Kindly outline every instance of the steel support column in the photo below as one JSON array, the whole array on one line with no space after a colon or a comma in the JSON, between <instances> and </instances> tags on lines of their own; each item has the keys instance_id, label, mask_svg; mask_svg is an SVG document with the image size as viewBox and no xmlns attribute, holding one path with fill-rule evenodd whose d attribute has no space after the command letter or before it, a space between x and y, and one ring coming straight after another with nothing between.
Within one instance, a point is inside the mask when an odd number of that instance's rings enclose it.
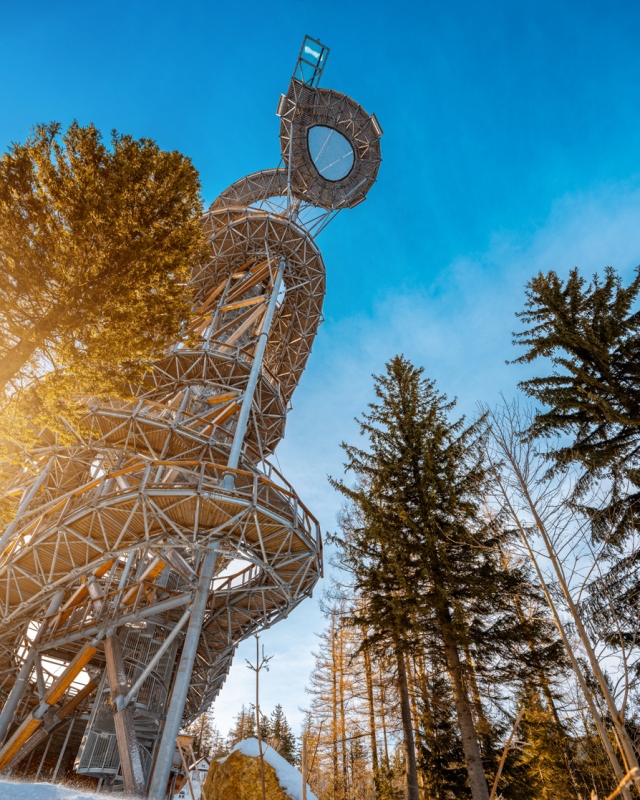
<instances>
[{"instance_id":1,"label":"steel support column","mask_svg":"<svg viewBox=\"0 0 640 800\"><path fill-rule=\"evenodd\" d=\"M159 747L149 793L150 800L164 800L181 723L200 636L205 611L217 559L217 552L209 548L203 561L190 619L174 683L162 737Z\"/></svg>"},{"instance_id":2,"label":"steel support column","mask_svg":"<svg viewBox=\"0 0 640 800\"><path fill-rule=\"evenodd\" d=\"M48 626L48 619L58 611L64 597L64 590L56 594L51 602L41 626L28 653L0 714L0 744L3 742L14 716L25 689L32 668L36 653L36 645Z\"/></svg>"},{"instance_id":3,"label":"steel support column","mask_svg":"<svg viewBox=\"0 0 640 800\"><path fill-rule=\"evenodd\" d=\"M261 332L258 341L239 416L227 465L234 470L238 467L239 460L257 383L261 370L262 362L268 339L269 333L282 283L286 263L285 259L281 259L279 265ZM223 480L223 487L232 490L235 486L235 478L233 473L227 473Z\"/></svg>"},{"instance_id":4,"label":"steel support column","mask_svg":"<svg viewBox=\"0 0 640 800\"><path fill-rule=\"evenodd\" d=\"M0 538L0 553L4 550L20 521L23 513L28 507L31 501L39 490L46 479L49 472L51 460L45 466L38 477L24 496L20 504L13 521L9 524Z\"/></svg>"},{"instance_id":5,"label":"steel support column","mask_svg":"<svg viewBox=\"0 0 640 800\"><path fill-rule=\"evenodd\" d=\"M158 663L168 648L170 647L174 640L180 633L191 613L191 607L189 607L175 626L144 670L129 690L123 702L125 708L131 702L147 678L155 668Z\"/></svg>"}]
</instances>

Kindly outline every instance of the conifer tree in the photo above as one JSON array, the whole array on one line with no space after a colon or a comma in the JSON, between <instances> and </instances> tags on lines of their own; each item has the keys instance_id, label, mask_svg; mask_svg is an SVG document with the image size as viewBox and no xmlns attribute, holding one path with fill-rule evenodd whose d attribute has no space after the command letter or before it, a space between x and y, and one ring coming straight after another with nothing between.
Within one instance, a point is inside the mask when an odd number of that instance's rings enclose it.
<instances>
[{"instance_id":1,"label":"conifer tree","mask_svg":"<svg viewBox=\"0 0 640 800\"><path fill-rule=\"evenodd\" d=\"M503 773L504 779L500 785L500 791L512 800L527 800L532 797L547 797L578 798L580 793L578 787L573 783L571 773L567 767L565 752L568 741L565 730L560 729L552 714L536 692L523 692L521 699L525 706L524 715L518 731L518 737L522 746L517 746L509 753ZM588 790L583 786L582 791L588 796Z\"/></svg>"},{"instance_id":2,"label":"conifer tree","mask_svg":"<svg viewBox=\"0 0 640 800\"><path fill-rule=\"evenodd\" d=\"M281 705L277 704L270 717L268 736L265 738L270 746L291 764L296 764L297 760L297 755L296 740L292 730L285 716Z\"/></svg>"},{"instance_id":3,"label":"conifer tree","mask_svg":"<svg viewBox=\"0 0 640 800\"><path fill-rule=\"evenodd\" d=\"M337 480L334 484L358 509L335 539L342 564L352 574L356 593L367 601L364 610L353 609L352 621L371 630L371 644L384 643L395 654L406 751L408 799L418 799L418 784L407 663L419 643L446 665L473 800L488 800L488 792L470 688L470 668L464 653L471 652L477 668L499 680L515 680L518 668L512 649L525 643L527 636L538 637L537 620L521 623L513 609L513 596L535 592L520 569L504 570L500 558L500 547L505 547L511 536L497 517L485 514L483 504L490 480L484 452L486 429L484 418L466 427L463 419L449 421L453 406L418 369L400 356L388 363L386 373L375 378L376 401L360 423L361 433L368 440L369 450L344 444L348 468L360 481L354 489Z\"/></svg>"},{"instance_id":4,"label":"conifer tree","mask_svg":"<svg viewBox=\"0 0 640 800\"><path fill-rule=\"evenodd\" d=\"M327 763L327 771L329 771L332 796L336 800L348 800L348 753L345 687L348 652L345 648L344 635L344 622L340 611L340 607L336 605L328 609L328 628L320 634L320 649L315 655L316 661L315 668L311 676L311 684L308 690L312 697L312 713L319 722L323 732L319 742L322 756Z\"/></svg>"},{"instance_id":5,"label":"conifer tree","mask_svg":"<svg viewBox=\"0 0 640 800\"><path fill-rule=\"evenodd\" d=\"M76 121L62 134L60 124L38 125L25 143L15 144L0 157L0 395L5 392L19 408L3 412L4 429L16 415L44 414L70 391L108 392L126 379L139 376L143 361L178 337L192 307L188 284L192 267L204 262L207 250L200 219L202 208L198 175L189 159L177 152L162 151L155 142L113 132L108 145L93 125L82 127ZM18 419L8 433L19 438Z\"/></svg>"},{"instance_id":6,"label":"conifer tree","mask_svg":"<svg viewBox=\"0 0 640 800\"><path fill-rule=\"evenodd\" d=\"M525 310L517 314L529 328L514 335L514 343L528 348L514 363L531 363L540 358L548 358L552 367L547 374L523 381L520 385L528 395L540 401L546 407L537 413L530 432L532 436L567 435L570 440L556 447L551 454L558 468L573 462L584 468L583 486L603 476L612 480L610 500L604 507L584 509L591 515L594 537L600 540L606 535L611 544L620 544L640 523L640 311L633 309L640 290L640 267L628 286L624 286L621 277L609 266L601 279L596 273L589 285L576 269L572 270L567 281L562 281L554 271L538 275L527 284Z\"/></svg>"},{"instance_id":7,"label":"conifer tree","mask_svg":"<svg viewBox=\"0 0 640 800\"><path fill-rule=\"evenodd\" d=\"M255 712L251 707L247 710L243 704L240 712L237 714L235 724L231 729L227 737L227 744L229 751L237 744L242 741L249 738L254 738L256 734Z\"/></svg>"},{"instance_id":8,"label":"conifer tree","mask_svg":"<svg viewBox=\"0 0 640 800\"><path fill-rule=\"evenodd\" d=\"M213 720L213 712L210 710L200 715L192 724L187 727L187 732L194 735L193 749L196 760L205 757L210 760L221 755L224 748L222 744L222 738Z\"/></svg>"},{"instance_id":9,"label":"conifer tree","mask_svg":"<svg viewBox=\"0 0 640 800\"><path fill-rule=\"evenodd\" d=\"M260 735L265 744L270 739L272 732L271 722L268 716L261 711L260 712ZM256 706L252 703L249 707L250 711L253 715L255 721L256 715ZM255 731L255 724L254 729Z\"/></svg>"},{"instance_id":10,"label":"conifer tree","mask_svg":"<svg viewBox=\"0 0 640 800\"><path fill-rule=\"evenodd\" d=\"M415 654L415 692L417 699L417 715L415 720L418 749L418 765L428 797L438 800L454 796L459 799L468 796L466 774L463 766L464 758L461 739L456 725L453 699L449 682L446 678L446 666L441 663L429 664L422 654Z\"/></svg>"}]
</instances>

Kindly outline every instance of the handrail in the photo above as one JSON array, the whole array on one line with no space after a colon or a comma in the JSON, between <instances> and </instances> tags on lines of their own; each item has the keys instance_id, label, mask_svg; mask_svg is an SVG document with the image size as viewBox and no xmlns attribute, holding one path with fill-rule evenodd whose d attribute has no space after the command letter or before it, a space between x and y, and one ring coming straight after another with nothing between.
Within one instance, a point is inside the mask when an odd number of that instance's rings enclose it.
<instances>
[{"instance_id":1,"label":"handrail","mask_svg":"<svg viewBox=\"0 0 640 800\"><path fill-rule=\"evenodd\" d=\"M168 467L189 473L199 481L202 475L213 470L221 472L220 479L216 481L215 489L227 493L222 484L223 473L230 473L251 479L252 484L257 483L273 489L279 493L295 500L309 520L317 524L317 520L292 489L279 486L265 476L242 469L233 469L225 465L213 463L204 464L199 461L183 461L172 459L173 460L141 461L112 472L107 472L83 485L45 504L23 514L22 518L36 516L28 524L15 532L15 537L0 556L0 569L5 565L6 559L13 551L20 537L27 535L31 528L45 517L50 515L61 508L71 499L81 497L93 489L105 484L111 479L138 472L144 472L149 466L153 468ZM161 486L169 487L177 485L177 480L167 483L155 482L150 474L146 482L146 487ZM121 493L116 491L104 495L105 499ZM236 492L242 494L243 488L241 484L236 488ZM184 470L189 467L195 467L198 471ZM131 491L137 487L133 486L123 491Z\"/></svg>"}]
</instances>

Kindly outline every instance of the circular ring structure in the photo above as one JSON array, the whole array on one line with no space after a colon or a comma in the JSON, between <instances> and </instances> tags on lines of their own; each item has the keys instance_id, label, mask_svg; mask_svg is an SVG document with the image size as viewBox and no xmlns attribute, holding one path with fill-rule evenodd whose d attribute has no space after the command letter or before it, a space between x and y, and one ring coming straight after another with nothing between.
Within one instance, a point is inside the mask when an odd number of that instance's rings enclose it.
<instances>
[{"instance_id":1,"label":"circular ring structure","mask_svg":"<svg viewBox=\"0 0 640 800\"><path fill-rule=\"evenodd\" d=\"M290 85L281 117L280 132L280 143L286 171L291 170L291 188L294 195L314 205L332 210L346 207L351 208L362 202L375 181L381 161L380 145L381 131L374 117L370 116L361 106L344 94L329 89L313 88L294 78ZM309 131L318 126L333 129L347 139L353 151L353 165L347 175L338 180L330 180L320 174L314 162L309 147Z\"/></svg>"},{"instance_id":2,"label":"circular ring structure","mask_svg":"<svg viewBox=\"0 0 640 800\"><path fill-rule=\"evenodd\" d=\"M276 169L264 170L245 176L234 183L218 196L210 206L210 211L237 206L249 206L255 203L274 197L284 196L288 193L287 171L281 167Z\"/></svg>"}]
</instances>

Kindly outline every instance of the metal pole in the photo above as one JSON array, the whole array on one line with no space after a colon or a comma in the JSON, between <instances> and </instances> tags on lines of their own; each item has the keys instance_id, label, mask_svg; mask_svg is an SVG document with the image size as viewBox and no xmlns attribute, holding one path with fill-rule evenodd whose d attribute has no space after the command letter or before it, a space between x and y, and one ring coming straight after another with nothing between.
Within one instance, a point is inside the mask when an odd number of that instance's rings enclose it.
<instances>
[{"instance_id":1,"label":"metal pole","mask_svg":"<svg viewBox=\"0 0 640 800\"><path fill-rule=\"evenodd\" d=\"M189 607L178 622L162 645L129 691L122 703L125 708L131 701L149 675L153 670L170 645L180 632L191 613L191 607Z\"/></svg>"},{"instance_id":2,"label":"metal pole","mask_svg":"<svg viewBox=\"0 0 640 800\"><path fill-rule=\"evenodd\" d=\"M201 631L205 611L217 559L217 552L209 548L203 561L190 619L176 675L163 733L149 792L149 800L164 800L183 714Z\"/></svg>"},{"instance_id":3,"label":"metal pole","mask_svg":"<svg viewBox=\"0 0 640 800\"><path fill-rule=\"evenodd\" d=\"M52 784L55 784L58 772L72 731L76 717L72 717L68 728L60 754L55 767L51 781Z\"/></svg>"},{"instance_id":4,"label":"metal pole","mask_svg":"<svg viewBox=\"0 0 640 800\"><path fill-rule=\"evenodd\" d=\"M53 737L49 736L42 756L34 781L37 782L39 777L50 746Z\"/></svg>"},{"instance_id":5,"label":"metal pole","mask_svg":"<svg viewBox=\"0 0 640 800\"><path fill-rule=\"evenodd\" d=\"M20 670L9 695L0 714L0 743L2 743L12 722L18 705L21 699L32 668L36 652L36 645L48 626L48 619L56 613L62 602L65 593L62 589L53 598L46 613L45 618L37 634Z\"/></svg>"},{"instance_id":6,"label":"metal pole","mask_svg":"<svg viewBox=\"0 0 640 800\"><path fill-rule=\"evenodd\" d=\"M35 495L42 485L48 474L51 462L50 460L45 466L42 471L21 502L13 521L8 525L0 539L0 555L11 538L11 537L19 521L22 514L26 509Z\"/></svg>"},{"instance_id":7,"label":"metal pole","mask_svg":"<svg viewBox=\"0 0 640 800\"><path fill-rule=\"evenodd\" d=\"M257 382L260 374L263 357L281 286L286 263L284 257L280 261L268 307L265 316L263 327L259 336L255 354L241 408L227 465L234 470L238 467L239 460ZM235 486L235 478L233 473L226 473L222 484L224 488L232 490Z\"/></svg>"},{"instance_id":8,"label":"metal pole","mask_svg":"<svg viewBox=\"0 0 640 800\"><path fill-rule=\"evenodd\" d=\"M127 581L129 574L136 552L134 549L128 555L118 586L118 591L121 591L124 587Z\"/></svg>"}]
</instances>

